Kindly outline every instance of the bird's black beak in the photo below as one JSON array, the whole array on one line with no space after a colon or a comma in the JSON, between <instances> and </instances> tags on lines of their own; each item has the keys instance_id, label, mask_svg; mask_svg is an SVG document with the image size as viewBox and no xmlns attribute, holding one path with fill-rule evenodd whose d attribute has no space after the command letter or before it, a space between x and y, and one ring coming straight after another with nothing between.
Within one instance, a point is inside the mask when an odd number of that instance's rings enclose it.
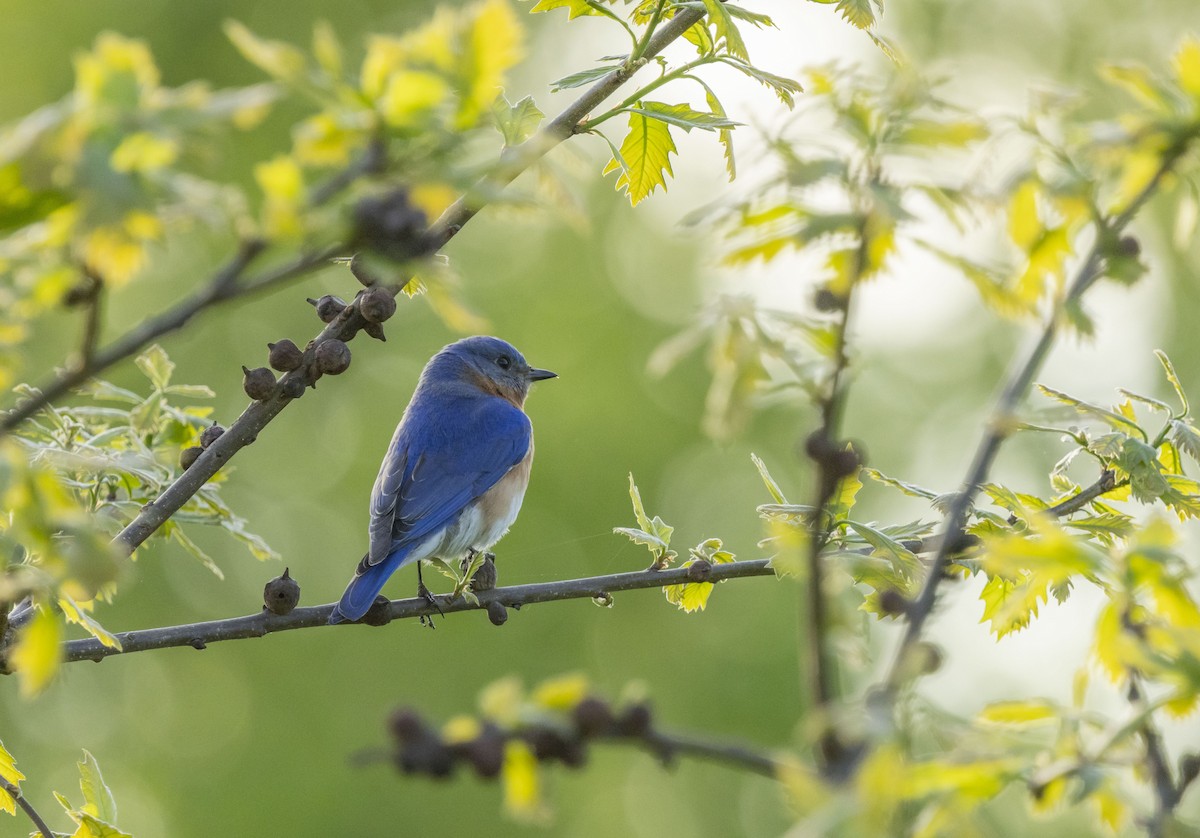
<instances>
[{"instance_id":1,"label":"bird's black beak","mask_svg":"<svg viewBox=\"0 0 1200 838\"><path fill-rule=\"evenodd\" d=\"M543 369L531 368L528 375L530 381L538 381L556 378L557 374L551 371Z\"/></svg>"}]
</instances>

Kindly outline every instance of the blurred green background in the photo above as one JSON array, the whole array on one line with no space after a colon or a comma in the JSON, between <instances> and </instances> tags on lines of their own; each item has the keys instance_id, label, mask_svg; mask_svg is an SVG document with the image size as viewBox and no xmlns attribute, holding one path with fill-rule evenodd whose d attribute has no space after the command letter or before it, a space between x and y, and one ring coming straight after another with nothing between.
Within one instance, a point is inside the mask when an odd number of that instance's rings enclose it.
<instances>
[{"instance_id":1,"label":"blurred green background","mask_svg":"<svg viewBox=\"0 0 1200 838\"><path fill-rule=\"evenodd\" d=\"M122 827L147 836L509 835L530 830L503 818L499 787L463 775L446 784L400 777L385 765L352 767L352 753L384 743L384 717L397 705L411 703L438 720L473 708L479 688L508 673L532 682L578 669L613 696L635 681L652 697L661 724L783 748L797 742L802 703L795 642L799 591L792 583L756 579L720 586L703 616L677 613L653 590L619 595L612 610L577 601L529 607L495 629L481 612L454 616L430 631L413 623L289 633L257 640L69 665L57 684L35 702L18 699L13 681L0 682L0 736L29 778L25 791L44 813L53 812L52 788L77 798L74 762L83 747L96 754L120 805ZM752 290L774 304L803 302L815 276L786 264L736 277L721 273L703 239L676 224L690 209L726 194L716 143L688 137L670 191L633 210L598 174L606 156L599 144L585 145L586 227L542 215L485 213L449 246L469 304L536 363L562 376L537 388L527 405L537 431L537 463L521 517L498 549L502 585L640 569L647 556L610 530L631 523L626 476L633 471L649 509L675 525L680 544L720 535L741 559L759 556L755 505L767 499L748 454L762 455L788 491L805 495L807 475L794 450L812 423L804 407L776 404L758 413L743 436L720 447L698 432L708 374L699 355L661 381L646 376L645 358L720 290ZM320 384L238 457L225 497L283 555L310 605L338 596L363 548L368 493L380 458L424 360L455 336L418 300L402 304L385 344L357 340L350 374ZM969 289L908 253L897 271L874 285L860 316L861 360L849 411L849 432L867 443L873 466L948 491L961 476L991 392L1022 334L985 316ZM70 90L73 57L106 28L148 40L168 85L200 77L221 86L260 80L220 33L221 20L235 16L263 35L308 44L314 20L329 19L350 46L372 32L397 32L426 18L431 2L174 2L143 0L30 3L0 0L0 121L12 120ZM917 63L946 71L952 99L985 109L1022 106L1027 82L1042 80L1096 88L1092 67L1102 59L1164 60L1181 30L1200 27L1195 0L1155 2L891 2L882 29ZM769 835L787 831L789 815L774 783L693 762L665 772L648 755L596 748L587 771L547 771L555 817L547 833L568 836ZM1140 229L1154 268L1135 289L1103 288L1097 295L1098 341L1062 347L1041 380L1102 401L1119 385L1162 394L1151 349L1166 348L1192 390L1200 389L1195 249L1172 256L1167 205L1152 208ZM970 713L988 700L1024 692L1065 696L1096 604L1083 597L1047 612L1035 627L994 649L966 592L942 612L935 632L954 633L948 665L925 689L954 712ZM304 297L355 292L348 271L333 268L261 299L206 315L166 341L180 383L207 383L217 391L215 418L227 424L245 407L239 366L264 363L266 341L288 336L302 345L319 326ZM197 534L228 576L222 583L174 546L144 549L114 605L97 614L113 631L221 617L257 611L263 583L283 567L259 564L218 533ZM749 35L755 60L773 72L795 74L803 64L834 59L880 65L879 53L826 7L789 1L750 4L776 17L782 32ZM528 18L531 56L510 87L554 114L570 97L545 95L550 81L621 47L595 20L567 24L562 13ZM111 302L106 334L116 334L200 284L229 242L196 240L177 247ZM1032 491L1045 490L1045 472L1061 452L1051 439L1015 442L1001 460L1000 476ZM287 109L233 147L227 166L241 176L287 142ZM75 321L54 315L40 325L26 372L47 370L74 343ZM725 106L741 121L773 124L779 117L765 93L733 85ZM862 498L873 517L897 521L930 513L871 489ZM741 133L744 178L759 177L749 129ZM1029 834L1053 834L1088 821L1040 820ZM386 588L392 596L409 595L416 583L408 571ZM858 683L873 666L846 653ZM128 365L108 377L132 385L138 376ZM0 834L21 834L26 825L4 819ZM1185 720L1168 740L1197 736ZM994 803L1001 835L1006 801Z\"/></svg>"}]
</instances>

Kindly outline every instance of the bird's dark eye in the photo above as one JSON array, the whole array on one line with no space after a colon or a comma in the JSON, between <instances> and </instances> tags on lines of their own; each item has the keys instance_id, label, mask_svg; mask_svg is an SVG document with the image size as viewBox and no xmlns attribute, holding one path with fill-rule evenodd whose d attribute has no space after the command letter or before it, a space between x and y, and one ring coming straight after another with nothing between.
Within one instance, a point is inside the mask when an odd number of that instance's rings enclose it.
<instances>
[{"instance_id":1,"label":"bird's dark eye","mask_svg":"<svg viewBox=\"0 0 1200 838\"><path fill-rule=\"evenodd\" d=\"M512 362L510 357L506 355L500 355L496 361L497 365L503 369L508 369L511 365Z\"/></svg>"}]
</instances>

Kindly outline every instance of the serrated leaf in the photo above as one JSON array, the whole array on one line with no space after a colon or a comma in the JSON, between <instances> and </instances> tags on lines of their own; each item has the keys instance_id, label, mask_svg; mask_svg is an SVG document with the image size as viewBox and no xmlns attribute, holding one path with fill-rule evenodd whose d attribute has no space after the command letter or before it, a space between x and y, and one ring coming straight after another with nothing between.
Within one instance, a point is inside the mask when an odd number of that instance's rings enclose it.
<instances>
[{"instance_id":1,"label":"serrated leaf","mask_svg":"<svg viewBox=\"0 0 1200 838\"><path fill-rule=\"evenodd\" d=\"M648 518L645 512L639 489L636 485L632 473L629 473L629 492L636 520L640 528L645 531L651 530L651 526Z\"/></svg>"},{"instance_id":2,"label":"serrated leaf","mask_svg":"<svg viewBox=\"0 0 1200 838\"><path fill-rule=\"evenodd\" d=\"M906 577L911 577L920 567L920 562L917 556L897 541L879 530L869 525L847 519L846 524L867 542L874 550L874 555L888 559L896 570Z\"/></svg>"},{"instance_id":3,"label":"serrated leaf","mask_svg":"<svg viewBox=\"0 0 1200 838\"><path fill-rule=\"evenodd\" d=\"M792 110L795 104L795 94L802 92L803 88L797 81L762 70L744 61L728 58L723 62L736 69L770 89L785 106Z\"/></svg>"},{"instance_id":4,"label":"serrated leaf","mask_svg":"<svg viewBox=\"0 0 1200 838\"><path fill-rule=\"evenodd\" d=\"M1039 604L1046 602L1048 581L1028 574L1015 581L998 575L990 578L981 591L980 598L985 605L980 622L990 622L990 628L998 640L1009 634L1027 627L1032 619L1038 615Z\"/></svg>"},{"instance_id":5,"label":"serrated leaf","mask_svg":"<svg viewBox=\"0 0 1200 838\"><path fill-rule=\"evenodd\" d=\"M729 3L724 6L729 14L739 19L744 20L759 28L778 28L771 18L765 14L754 12L732 3Z\"/></svg>"},{"instance_id":6,"label":"serrated leaf","mask_svg":"<svg viewBox=\"0 0 1200 838\"><path fill-rule=\"evenodd\" d=\"M530 9L530 13L540 13L562 8L568 10L568 20L583 16L603 16L602 12L588 3L587 0L540 0Z\"/></svg>"},{"instance_id":7,"label":"serrated leaf","mask_svg":"<svg viewBox=\"0 0 1200 838\"><path fill-rule=\"evenodd\" d=\"M1187 420L1178 419L1171 421L1171 439L1179 449L1185 452L1195 461L1200 462L1200 429L1198 429Z\"/></svg>"},{"instance_id":8,"label":"serrated leaf","mask_svg":"<svg viewBox=\"0 0 1200 838\"><path fill-rule=\"evenodd\" d=\"M1078 413L1098 419L1120 431L1127 431L1131 429L1143 437L1144 433L1137 423L1120 414L1094 404L1082 400L1041 384L1037 384L1038 389L1045 395L1059 402L1073 407Z\"/></svg>"},{"instance_id":9,"label":"serrated leaf","mask_svg":"<svg viewBox=\"0 0 1200 838\"><path fill-rule=\"evenodd\" d=\"M137 357L135 362L138 367L149 379L156 390L164 390L168 385L175 366L169 359L165 351L158 344L154 344Z\"/></svg>"},{"instance_id":10,"label":"serrated leaf","mask_svg":"<svg viewBox=\"0 0 1200 838\"><path fill-rule=\"evenodd\" d=\"M860 29L867 29L875 23L875 14L870 0L837 0L836 7L846 21Z\"/></svg>"},{"instance_id":11,"label":"serrated leaf","mask_svg":"<svg viewBox=\"0 0 1200 838\"><path fill-rule=\"evenodd\" d=\"M642 114L684 129L686 133L695 128L708 131L716 131L720 129L729 129L742 125L721 115L697 111L685 104L670 104L653 101L643 101L638 107L630 108L629 112Z\"/></svg>"},{"instance_id":12,"label":"serrated leaf","mask_svg":"<svg viewBox=\"0 0 1200 838\"><path fill-rule=\"evenodd\" d=\"M0 775L9 783L19 788L20 783L26 776L16 768L14 758L0 741ZM4 790L0 788L0 811L5 811L14 816L16 812L14 799Z\"/></svg>"},{"instance_id":13,"label":"serrated leaf","mask_svg":"<svg viewBox=\"0 0 1200 838\"><path fill-rule=\"evenodd\" d=\"M624 189L633 206L647 197L659 186L666 188L666 177L673 175L670 158L677 150L666 123L639 113L630 113L629 131L621 145L619 155L624 165L619 163L616 155L604 169L603 175L618 170L622 171L615 185L618 190Z\"/></svg>"},{"instance_id":14,"label":"serrated leaf","mask_svg":"<svg viewBox=\"0 0 1200 838\"><path fill-rule=\"evenodd\" d=\"M748 51L738 29L724 3L719 0L702 0L710 20L714 26L718 42L724 38L725 49L728 53L749 63Z\"/></svg>"}]
</instances>

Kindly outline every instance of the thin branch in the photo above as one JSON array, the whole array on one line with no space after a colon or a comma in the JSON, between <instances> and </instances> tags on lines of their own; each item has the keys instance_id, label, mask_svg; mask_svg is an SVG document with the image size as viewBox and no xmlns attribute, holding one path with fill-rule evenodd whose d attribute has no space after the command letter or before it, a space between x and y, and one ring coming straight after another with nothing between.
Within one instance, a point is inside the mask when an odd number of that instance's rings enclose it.
<instances>
[{"instance_id":1,"label":"thin branch","mask_svg":"<svg viewBox=\"0 0 1200 838\"><path fill-rule=\"evenodd\" d=\"M1165 154L1156 173L1124 210L1106 223L1099 222L1094 241L1063 298L1050 314L1040 336L1024 358L1014 366L987 422L985 434L978 447L961 490L955 497L945 517L943 536L920 594L907 613L906 629L883 684L884 696L890 700L901 687L909 654L916 645L936 602L937 592L951 558L964 538L969 509L987 476L1001 446L1015 427L1014 414L1048 355L1057 335L1062 312L1070 305L1076 303L1103 273L1106 248L1111 240L1119 235L1183 154L1193 137L1187 136Z\"/></svg>"},{"instance_id":2,"label":"thin branch","mask_svg":"<svg viewBox=\"0 0 1200 838\"><path fill-rule=\"evenodd\" d=\"M1117 483L1114 472L1110 469L1105 469L1098 480L1069 498L1045 510L1045 514L1055 517L1063 517L1078 511L1092 501L1110 492L1127 485L1129 481L1126 477Z\"/></svg>"},{"instance_id":3,"label":"thin branch","mask_svg":"<svg viewBox=\"0 0 1200 838\"><path fill-rule=\"evenodd\" d=\"M1180 793L1171 774L1160 733L1154 723L1136 672L1129 671L1128 700L1135 710L1143 710L1143 717L1137 729L1145 745L1145 762L1154 792L1155 807L1153 815L1147 824L1147 830L1151 838L1161 838L1180 798Z\"/></svg>"},{"instance_id":4,"label":"thin branch","mask_svg":"<svg viewBox=\"0 0 1200 838\"><path fill-rule=\"evenodd\" d=\"M657 755L664 755L668 758L677 755L699 758L743 770L773 779L778 779L779 762L770 756L750 746L729 742L715 742L692 735L675 732L651 731L642 737L647 748Z\"/></svg>"},{"instance_id":5,"label":"thin branch","mask_svg":"<svg viewBox=\"0 0 1200 838\"><path fill-rule=\"evenodd\" d=\"M683 8L655 33L638 59L630 59L594 84L582 96L525 142L505 150L497 167L444 212L431 229L433 240L441 246L456 234L485 204L478 196L487 195L509 184L520 174L564 140L579 132L581 123L594 108L601 104L653 58L705 15L703 9Z\"/></svg>"},{"instance_id":6,"label":"thin branch","mask_svg":"<svg viewBox=\"0 0 1200 838\"><path fill-rule=\"evenodd\" d=\"M657 588L694 581L687 567L658 571L641 571L507 587L479 593L477 604L460 597L450 602L446 596L437 597L436 607L421 598L403 599L373 606L366 619L381 625L393 621L475 610L486 610L494 603L516 609L529 604L574 599L605 599L614 592L648 588ZM261 637L277 632L325 626L336 604L297 608L287 615L276 615L266 611L245 616L205 622L121 633L117 635L122 648L111 648L92 638L68 641L64 645L64 661L98 660L115 655L173 647L190 646L201 650L213 642ZM767 559L712 565L707 581L718 582L723 580L775 574Z\"/></svg>"},{"instance_id":7,"label":"thin branch","mask_svg":"<svg viewBox=\"0 0 1200 838\"><path fill-rule=\"evenodd\" d=\"M0 788L7 793L26 814L44 838L55 838L54 833L31 804L21 793L18 787L4 778L0 776Z\"/></svg>"},{"instance_id":8,"label":"thin branch","mask_svg":"<svg viewBox=\"0 0 1200 838\"><path fill-rule=\"evenodd\" d=\"M104 286L99 276L85 269L85 280L87 284L82 290L83 296L81 302L86 306L84 330L79 355L76 366L86 366L91 363L99 340L100 325L102 310L102 302Z\"/></svg>"},{"instance_id":9,"label":"thin branch","mask_svg":"<svg viewBox=\"0 0 1200 838\"><path fill-rule=\"evenodd\" d=\"M270 398L252 403L215 443L205 450L179 478L137 516L113 541L128 551L134 551L185 503L238 451L255 440L259 432L295 398L286 394L302 392L306 383L306 371L302 368L284 375ZM506 149L493 175L483 179L468 195L504 186L560 142L573 135L579 122L593 108L623 84L645 62L635 62L615 70L597 83L529 140L517 147ZM464 196L444 212L430 230L428 239L441 247L457 234L482 206ZM348 340L367 325L354 301L311 342L312 350L328 339ZM690 9L679 13L652 38L646 49L646 58L653 57L704 15L703 11ZM244 284L247 291L260 290L278 281L278 276L267 276ZM328 251L310 259L326 260L331 257ZM303 257L296 265L308 264Z\"/></svg>"},{"instance_id":10,"label":"thin branch","mask_svg":"<svg viewBox=\"0 0 1200 838\"><path fill-rule=\"evenodd\" d=\"M204 308L236 297L234 289L238 278L264 247L263 242L251 241L244 244L237 255L214 275L200 291L157 316L147 320L108 346L92 353L78 364L64 371L54 379L39 386L37 395L19 404L0 418L0 436L4 435L48 405L56 401L103 370L135 354L159 337L182 327Z\"/></svg>"}]
</instances>

